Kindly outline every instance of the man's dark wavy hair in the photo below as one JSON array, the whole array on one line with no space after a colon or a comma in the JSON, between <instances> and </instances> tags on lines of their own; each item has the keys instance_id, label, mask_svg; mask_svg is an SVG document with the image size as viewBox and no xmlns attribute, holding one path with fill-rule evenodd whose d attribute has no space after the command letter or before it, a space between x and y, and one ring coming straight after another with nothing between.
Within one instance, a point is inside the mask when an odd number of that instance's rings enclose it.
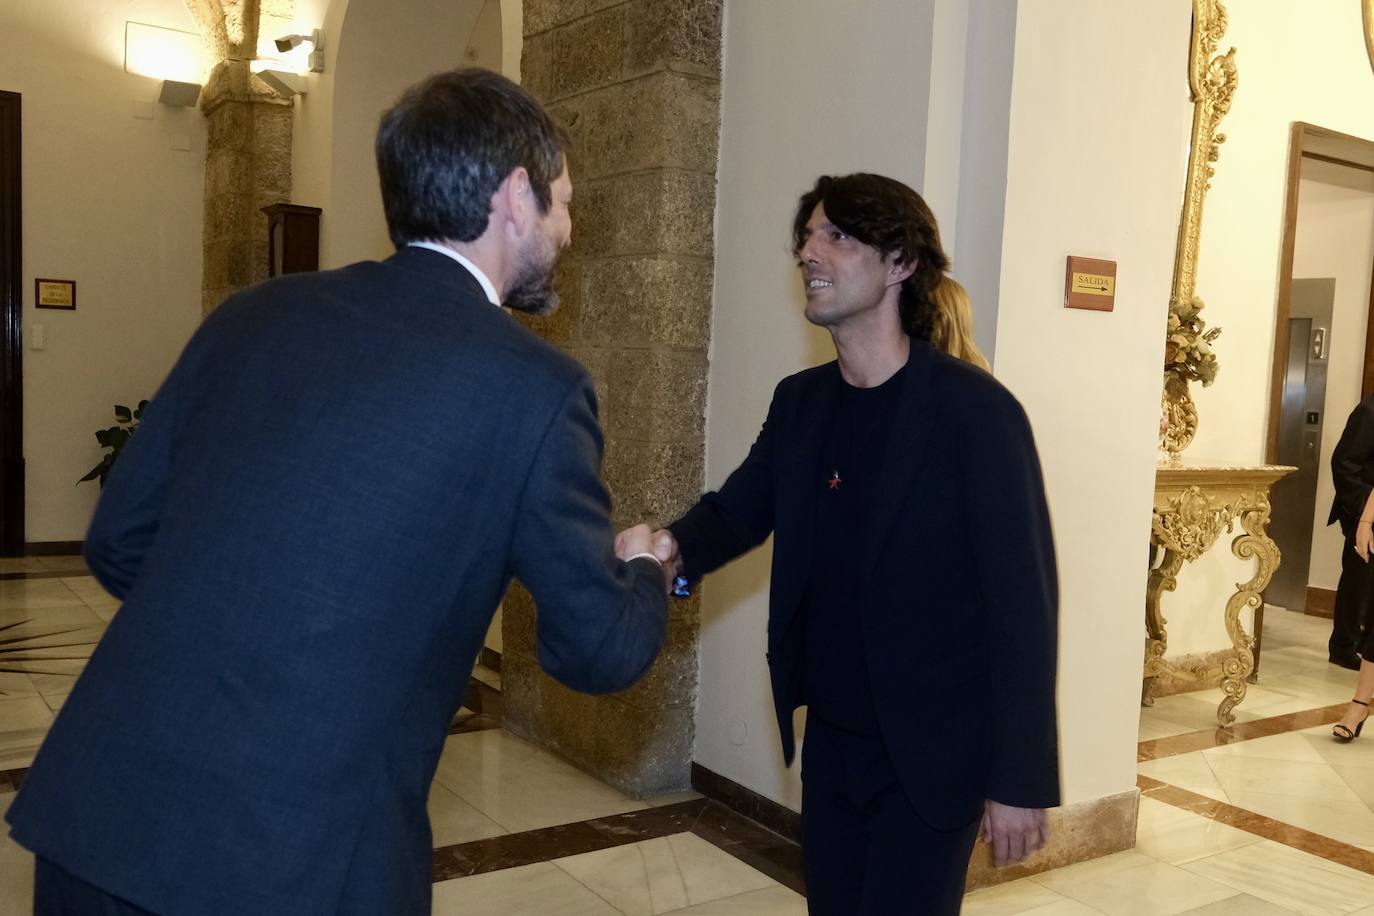
<instances>
[{"instance_id":1,"label":"man's dark wavy hair","mask_svg":"<svg viewBox=\"0 0 1374 916\"><path fill-rule=\"evenodd\" d=\"M921 196L905 184L884 176L868 173L856 173L843 176L820 176L812 189L800 197L793 225L793 254L799 256L807 237L807 223L818 204L823 205L827 219L838 228L859 241L877 249L884 257L895 252L901 263L915 262L917 268L901 286L899 304L900 319L907 334L916 339L929 340L933 324L934 308L932 294L949 267L949 260L943 250L935 217Z\"/></svg>"},{"instance_id":2,"label":"man's dark wavy hair","mask_svg":"<svg viewBox=\"0 0 1374 916\"><path fill-rule=\"evenodd\" d=\"M472 241L482 235L489 221L491 198L503 180L518 166L528 171L531 189L543 213L551 203L550 185L564 169L564 137L539 102L512 81L498 74L477 67L437 73L410 88L382 117L375 145L384 208L391 240L399 248L412 241Z\"/></svg>"}]
</instances>

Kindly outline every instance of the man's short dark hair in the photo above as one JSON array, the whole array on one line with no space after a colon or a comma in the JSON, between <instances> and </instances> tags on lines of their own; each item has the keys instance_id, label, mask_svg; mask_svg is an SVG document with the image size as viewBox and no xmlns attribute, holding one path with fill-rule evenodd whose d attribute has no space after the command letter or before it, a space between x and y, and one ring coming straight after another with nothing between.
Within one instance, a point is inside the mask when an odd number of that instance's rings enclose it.
<instances>
[{"instance_id":1,"label":"man's short dark hair","mask_svg":"<svg viewBox=\"0 0 1374 916\"><path fill-rule=\"evenodd\" d=\"M525 167L540 210L546 212L551 200L550 184L561 174L564 163L563 135L537 100L509 79L485 69L467 68L436 74L411 87L382 117L375 145L383 203L391 241L399 248L412 241L471 241L484 234L489 220L491 198L504 179L517 167Z\"/></svg>"},{"instance_id":2,"label":"man's short dark hair","mask_svg":"<svg viewBox=\"0 0 1374 916\"><path fill-rule=\"evenodd\" d=\"M793 255L799 255L807 237L807 223L818 204L822 205L830 223L862 243L878 249L884 257L895 252L903 265L915 261L916 269L901 285L899 311L904 331L913 338L929 340L933 323L934 309L932 294L949 266L949 261L943 250L935 217L919 194L901 182L876 174L857 173L844 176L820 176L813 188L800 198L793 225Z\"/></svg>"}]
</instances>

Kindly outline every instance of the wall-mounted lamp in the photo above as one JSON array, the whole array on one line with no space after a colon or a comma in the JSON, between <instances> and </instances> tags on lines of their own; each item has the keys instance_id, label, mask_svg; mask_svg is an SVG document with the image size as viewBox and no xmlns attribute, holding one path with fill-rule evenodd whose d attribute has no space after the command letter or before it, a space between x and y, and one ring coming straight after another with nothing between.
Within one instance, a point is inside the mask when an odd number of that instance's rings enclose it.
<instances>
[{"instance_id":1,"label":"wall-mounted lamp","mask_svg":"<svg viewBox=\"0 0 1374 916\"><path fill-rule=\"evenodd\" d=\"M125 71L162 80L159 101L173 107L190 107L196 105L203 77L203 47L197 34L134 22L127 22L125 34Z\"/></svg>"},{"instance_id":2,"label":"wall-mounted lamp","mask_svg":"<svg viewBox=\"0 0 1374 916\"><path fill-rule=\"evenodd\" d=\"M257 72L257 76L263 80L274 92L285 98L290 98L296 95L304 95L307 91L305 79L302 75L285 71L269 69L265 69Z\"/></svg>"},{"instance_id":3,"label":"wall-mounted lamp","mask_svg":"<svg viewBox=\"0 0 1374 916\"><path fill-rule=\"evenodd\" d=\"M199 83L185 82L167 79L162 82L158 101L171 107L195 107L202 87Z\"/></svg>"},{"instance_id":4,"label":"wall-mounted lamp","mask_svg":"<svg viewBox=\"0 0 1374 916\"><path fill-rule=\"evenodd\" d=\"M276 39L274 43L279 52L286 54L294 51L303 45L309 45L309 51L306 59L309 72L323 73L325 68L322 29L313 29L310 35L292 34Z\"/></svg>"}]
</instances>

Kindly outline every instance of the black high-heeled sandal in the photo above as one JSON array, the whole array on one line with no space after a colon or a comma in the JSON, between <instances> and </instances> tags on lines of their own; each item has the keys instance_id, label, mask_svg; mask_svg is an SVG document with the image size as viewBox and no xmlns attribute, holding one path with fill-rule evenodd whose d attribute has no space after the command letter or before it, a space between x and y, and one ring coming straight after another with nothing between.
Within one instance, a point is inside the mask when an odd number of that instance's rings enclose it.
<instances>
[{"instance_id":1,"label":"black high-heeled sandal","mask_svg":"<svg viewBox=\"0 0 1374 916\"><path fill-rule=\"evenodd\" d=\"M1364 724L1369 719L1369 712L1367 711L1364 719L1360 721L1352 732L1348 727L1341 723L1337 723L1333 728L1333 737L1338 741L1342 743L1348 743L1352 741L1360 735ZM1352 698L1352 702L1365 707L1368 710L1370 703Z\"/></svg>"}]
</instances>

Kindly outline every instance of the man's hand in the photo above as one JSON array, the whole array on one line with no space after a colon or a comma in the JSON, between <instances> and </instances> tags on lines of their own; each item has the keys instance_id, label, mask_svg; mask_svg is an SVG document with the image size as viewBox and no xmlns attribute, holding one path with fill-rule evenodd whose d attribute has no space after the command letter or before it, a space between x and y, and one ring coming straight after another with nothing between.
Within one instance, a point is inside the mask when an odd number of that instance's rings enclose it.
<instances>
[{"instance_id":1,"label":"man's hand","mask_svg":"<svg viewBox=\"0 0 1374 916\"><path fill-rule=\"evenodd\" d=\"M664 529L655 530L644 523L617 533L614 544L616 554L619 559L626 560L637 555L648 554L654 556L659 562L665 581L665 589L671 593L673 581L680 571L680 561L676 542L671 533Z\"/></svg>"},{"instance_id":2,"label":"man's hand","mask_svg":"<svg viewBox=\"0 0 1374 916\"><path fill-rule=\"evenodd\" d=\"M679 546L671 532L667 529L659 529L653 532L653 553L664 565L666 570L670 568L674 577L682 573L682 562L679 552Z\"/></svg>"},{"instance_id":3,"label":"man's hand","mask_svg":"<svg viewBox=\"0 0 1374 916\"><path fill-rule=\"evenodd\" d=\"M1006 805L987 799L980 829L980 837L992 847L995 865L1000 868L1019 863L1031 854L1045 846L1049 839L1050 833L1045 809L1021 808Z\"/></svg>"},{"instance_id":4,"label":"man's hand","mask_svg":"<svg viewBox=\"0 0 1374 916\"><path fill-rule=\"evenodd\" d=\"M1371 549L1374 544L1374 531L1368 523L1362 521L1357 524L1355 535L1355 551L1362 561L1369 562Z\"/></svg>"}]
</instances>

